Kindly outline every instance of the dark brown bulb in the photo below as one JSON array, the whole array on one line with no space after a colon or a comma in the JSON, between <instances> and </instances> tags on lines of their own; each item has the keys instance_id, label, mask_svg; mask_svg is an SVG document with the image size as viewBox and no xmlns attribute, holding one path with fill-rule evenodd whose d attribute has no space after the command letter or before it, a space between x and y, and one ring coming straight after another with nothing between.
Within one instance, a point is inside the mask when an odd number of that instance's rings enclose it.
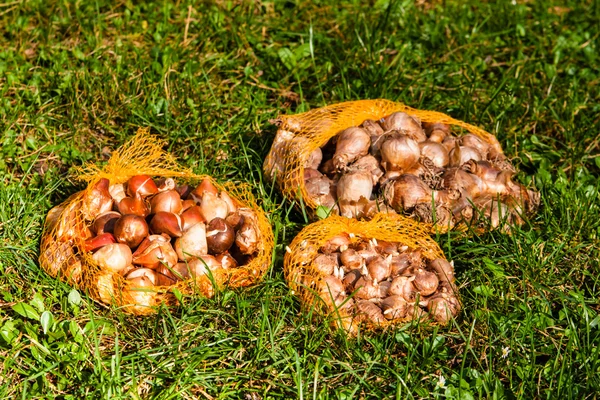
<instances>
[{"instance_id":1,"label":"dark brown bulb","mask_svg":"<svg viewBox=\"0 0 600 400\"><path fill-rule=\"evenodd\" d=\"M235 240L235 233L233 228L226 223L224 219L216 217L211 220L207 227L206 237L209 255L210 253L214 255L222 253L228 250L232 245Z\"/></svg>"},{"instance_id":2,"label":"dark brown bulb","mask_svg":"<svg viewBox=\"0 0 600 400\"><path fill-rule=\"evenodd\" d=\"M137 215L130 214L123 216L116 221L114 231L114 235L117 242L125 244L132 248L136 247L148 236L149 232L148 226L144 218Z\"/></svg>"}]
</instances>

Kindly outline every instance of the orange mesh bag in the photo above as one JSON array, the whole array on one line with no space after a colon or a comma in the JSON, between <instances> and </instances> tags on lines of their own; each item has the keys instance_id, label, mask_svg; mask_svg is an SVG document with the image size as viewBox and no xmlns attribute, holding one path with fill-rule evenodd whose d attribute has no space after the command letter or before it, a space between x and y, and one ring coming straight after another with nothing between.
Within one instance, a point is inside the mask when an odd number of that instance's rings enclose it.
<instances>
[{"instance_id":1,"label":"orange mesh bag","mask_svg":"<svg viewBox=\"0 0 600 400\"><path fill-rule=\"evenodd\" d=\"M164 142L148 133L146 129L140 129L134 138L114 152L106 166L89 165L78 171L78 178L88 183L87 188L71 196L61 204L50 210L46 219L41 241L39 262L43 269L52 276L65 281L90 295L94 300L122 307L126 312L138 315L152 314L160 304L175 305L179 294L186 295L198 294L209 297L214 294L214 288L226 285L232 288L252 285L261 279L270 265L274 241L271 226L265 214L257 204L248 187L229 182L221 186L208 176L195 174L179 165L173 156L163 151ZM90 243L101 238L92 231L94 221L107 204L112 208L112 200L103 203L98 195L101 186L110 183L111 188L127 182L130 178L142 175L163 179L163 183L175 180L192 185L200 183L212 187L219 196L226 193L239 214L244 216L238 219L241 228L253 235L253 249L246 255L239 256L242 261L237 265L232 264L233 256L226 261L219 256L222 263L214 267L210 262L217 257L203 258L201 263L187 279L181 274L171 274L172 281L156 280L154 275L142 275L136 280L123 277L131 272L149 269L130 264L126 268L119 271L98 262L90 251ZM165 266L166 256L156 263ZM192 263L184 252L187 261L176 265ZM180 227L184 218L178 217ZM162 247L158 254L165 255ZM168 268L171 273L173 265L169 264ZM170 238L165 232L161 237ZM118 260L127 260L126 256ZM144 241L137 248L144 246Z\"/></svg>"},{"instance_id":2,"label":"orange mesh bag","mask_svg":"<svg viewBox=\"0 0 600 400\"><path fill-rule=\"evenodd\" d=\"M359 325L371 330L404 323L417 319L430 319L445 324L460 311L452 264L446 260L440 248L428 234L429 227L402 216L378 213L368 222L334 215L305 227L286 249L284 264L285 277L292 291L300 297L302 306L306 309L314 308L331 317L335 324L352 334L356 333Z\"/></svg>"},{"instance_id":3,"label":"orange mesh bag","mask_svg":"<svg viewBox=\"0 0 600 400\"><path fill-rule=\"evenodd\" d=\"M438 200L434 190L441 180L443 169L433 165L431 160L426 158L424 148L417 149L416 157L422 165L418 172L391 168L380 178L374 177L374 187L380 184L380 197L371 205L364 204L360 212L345 212L335 193L335 183L330 183L332 197L326 198L327 184L323 192L321 178L327 175L331 178L340 171L338 167L331 173L326 171L325 155L320 150L332 145L337 146L333 141L338 140L341 133L368 121L374 125L381 125L395 113L405 113L417 119L420 129L422 124L433 129L441 128L450 137L450 127L459 127L470 133L469 140L486 147L496 166L506 170L502 176L506 184L498 189L494 186L490 192L503 194L502 190L510 191L513 205L521 212L527 205L527 212L535 209L539 200L535 193L511 181L514 169L507 160L498 141L494 136L475 126L455 119L439 112L418 110L400 103L380 99L347 102L324 107L296 115L280 116L276 122L279 128L269 153L264 162L263 169L268 179L275 181L285 197L291 200L301 200L310 211L325 205L326 211L354 217L369 217L377 211L395 212L407 204L393 205L405 200L392 190L385 189L382 182L384 178L390 181L398 178L398 170L423 177L429 186L422 200L423 204ZM424 218L416 218L423 222L436 223L436 228L448 228L440 209L436 217L423 212ZM460 167L473 174L475 180L485 172L485 166L473 161ZM453 200L459 197L464 187L453 184ZM493 200L479 207L493 209ZM314 164L316 152L324 162ZM461 161L460 151L445 150L451 154L456 154ZM342 169L350 170L354 165L343 163ZM429 131L429 139L422 132L423 140L434 140ZM462 207L468 206L471 199L462 201ZM372 143L367 156L374 154ZM381 132L381 138L388 134L391 130ZM443 176L451 183L452 177ZM415 142L415 147L424 144ZM468 156L463 149L463 158ZM325 195L320 198L315 193ZM307 188L308 180L312 185ZM370 168L364 165L359 168Z\"/></svg>"}]
</instances>

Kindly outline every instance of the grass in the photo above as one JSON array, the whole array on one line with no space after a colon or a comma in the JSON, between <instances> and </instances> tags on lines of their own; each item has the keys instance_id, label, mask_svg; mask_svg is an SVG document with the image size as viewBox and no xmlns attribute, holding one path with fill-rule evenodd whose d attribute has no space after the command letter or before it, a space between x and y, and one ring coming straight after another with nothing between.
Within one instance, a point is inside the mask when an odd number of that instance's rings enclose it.
<instances>
[{"instance_id":1,"label":"grass","mask_svg":"<svg viewBox=\"0 0 600 400\"><path fill-rule=\"evenodd\" d=\"M599 37L600 3L593 1L383 1L132 2L32 0L0 3L0 181L0 398L324 398L596 399L600 390L600 229L599 172L600 74ZM496 232L470 238L436 237L447 256L455 261L464 310L449 328L428 328L411 325L379 333L365 333L351 340L331 331L326 321L312 319L286 287L282 272L283 248L305 224L303 215L262 181L261 166L276 130L267 121L281 113L294 113L343 100L384 97L417 107L445 112L494 132L521 172L518 179L536 186L542 193L543 208L530 222L509 237ZM249 289L219 292L214 299L191 299L178 309L161 309L155 317L136 318L102 306L67 285L49 278L36 263L42 224L46 211L82 186L70 175L72 168L88 161L103 161L140 126L147 126L169 141L169 148L184 164L222 180L239 179L251 182L278 234L275 261L262 284Z\"/></svg>"}]
</instances>

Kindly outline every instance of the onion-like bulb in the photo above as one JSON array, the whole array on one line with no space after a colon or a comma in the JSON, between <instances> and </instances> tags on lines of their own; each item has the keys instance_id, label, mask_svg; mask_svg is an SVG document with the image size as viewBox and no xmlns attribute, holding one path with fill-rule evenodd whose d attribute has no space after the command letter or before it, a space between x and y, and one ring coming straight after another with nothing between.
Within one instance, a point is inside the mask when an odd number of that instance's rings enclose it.
<instances>
[{"instance_id":1,"label":"onion-like bulb","mask_svg":"<svg viewBox=\"0 0 600 400\"><path fill-rule=\"evenodd\" d=\"M423 181L414 175L404 174L394 181L388 182L384 189L384 195L389 205L397 211L400 212L411 210L419 203L440 203L445 204L450 203L450 198L447 192L433 190L426 185Z\"/></svg>"},{"instance_id":2,"label":"onion-like bulb","mask_svg":"<svg viewBox=\"0 0 600 400\"><path fill-rule=\"evenodd\" d=\"M313 260L312 265L314 269L318 272L323 275L331 275L334 273L334 269L338 267L337 256L333 254L320 254Z\"/></svg>"},{"instance_id":3,"label":"onion-like bulb","mask_svg":"<svg viewBox=\"0 0 600 400\"><path fill-rule=\"evenodd\" d=\"M428 300L427 308L431 316L438 322L444 324L448 323L453 317L453 316L457 314L460 309L460 305L457 300L455 296L444 293L439 294Z\"/></svg>"},{"instance_id":4,"label":"onion-like bulb","mask_svg":"<svg viewBox=\"0 0 600 400\"><path fill-rule=\"evenodd\" d=\"M323 253L327 254L345 251L351 243L349 235L346 233L342 233L329 239L319 250Z\"/></svg>"},{"instance_id":5,"label":"onion-like bulb","mask_svg":"<svg viewBox=\"0 0 600 400\"><path fill-rule=\"evenodd\" d=\"M490 150L490 145L483 140L477 136L473 134L468 134L461 137L460 140L462 146L467 146L476 149L484 159L487 156Z\"/></svg>"},{"instance_id":6,"label":"onion-like bulb","mask_svg":"<svg viewBox=\"0 0 600 400\"><path fill-rule=\"evenodd\" d=\"M382 307L384 317L389 320L404 318L407 316L407 313L411 304L405 298L400 295L392 295L385 298L381 303L381 309Z\"/></svg>"},{"instance_id":7,"label":"onion-like bulb","mask_svg":"<svg viewBox=\"0 0 600 400\"><path fill-rule=\"evenodd\" d=\"M413 283L416 288L422 296L428 296L432 294L437 290L439 283L439 279L435 273L430 271L427 271L421 268L420 268L415 271L415 279Z\"/></svg>"},{"instance_id":8,"label":"onion-like bulb","mask_svg":"<svg viewBox=\"0 0 600 400\"><path fill-rule=\"evenodd\" d=\"M454 147L449 153L450 163L448 164L452 167L459 167L461 166L470 160L478 161L482 160L482 156L478 150L472 147L466 146L459 146L457 142Z\"/></svg>"},{"instance_id":9,"label":"onion-like bulb","mask_svg":"<svg viewBox=\"0 0 600 400\"><path fill-rule=\"evenodd\" d=\"M348 271L360 268L364 262L363 259L356 250L349 248L341 252L340 256L340 260L344 267L346 271Z\"/></svg>"},{"instance_id":10,"label":"onion-like bulb","mask_svg":"<svg viewBox=\"0 0 600 400\"><path fill-rule=\"evenodd\" d=\"M373 181L373 185L376 185L380 178L383 176L384 172L381 170L379 161L375 157L371 155L367 155L360 158L348 167L348 171L352 172L357 171L361 171L370 173Z\"/></svg>"},{"instance_id":11,"label":"onion-like bulb","mask_svg":"<svg viewBox=\"0 0 600 400\"><path fill-rule=\"evenodd\" d=\"M491 163L487 161L480 161L470 160L461 167L463 169L467 171L485 181L491 181L496 180L501 171L493 167Z\"/></svg>"},{"instance_id":12,"label":"onion-like bulb","mask_svg":"<svg viewBox=\"0 0 600 400\"><path fill-rule=\"evenodd\" d=\"M398 131L408 136L412 139L418 142L425 141L427 138L421 126L421 123L419 119L402 112L396 112L385 118L384 119L382 125L383 129L387 132L392 131Z\"/></svg>"},{"instance_id":13,"label":"onion-like bulb","mask_svg":"<svg viewBox=\"0 0 600 400\"><path fill-rule=\"evenodd\" d=\"M386 171L407 171L414 167L418 161L420 156L420 150L417 142L405 135L395 132L394 133L386 134L382 139L380 150L383 165Z\"/></svg>"},{"instance_id":14,"label":"onion-like bulb","mask_svg":"<svg viewBox=\"0 0 600 400\"><path fill-rule=\"evenodd\" d=\"M384 323L385 319L381 309L373 302L369 300L356 301L356 306L357 314L362 317L369 320L375 324L379 324Z\"/></svg>"},{"instance_id":15,"label":"onion-like bulb","mask_svg":"<svg viewBox=\"0 0 600 400\"><path fill-rule=\"evenodd\" d=\"M384 132L383 128L381 126L378 122L373 120L367 119L361 125L361 126L371 137L371 138L380 136L385 133Z\"/></svg>"},{"instance_id":16,"label":"onion-like bulb","mask_svg":"<svg viewBox=\"0 0 600 400\"><path fill-rule=\"evenodd\" d=\"M321 148L316 148L316 149L312 151L309 155L307 160L305 163L305 168L307 168L318 169L319 165L320 165L323 158L323 154Z\"/></svg>"},{"instance_id":17,"label":"onion-like bulb","mask_svg":"<svg viewBox=\"0 0 600 400\"><path fill-rule=\"evenodd\" d=\"M370 277L378 282L383 281L389 277L391 272L391 268L389 264L383 258L379 257L370 262L367 267Z\"/></svg>"},{"instance_id":18,"label":"onion-like bulb","mask_svg":"<svg viewBox=\"0 0 600 400\"><path fill-rule=\"evenodd\" d=\"M337 196L340 201L359 201L362 197L369 201L373 188L373 181L370 173L359 171L353 172L343 175L339 180L337 186Z\"/></svg>"},{"instance_id":19,"label":"onion-like bulb","mask_svg":"<svg viewBox=\"0 0 600 400\"><path fill-rule=\"evenodd\" d=\"M448 152L444 146L438 143L430 141L420 142L419 144L421 155L431 160L436 167L442 168L447 166L449 162L449 157Z\"/></svg>"},{"instance_id":20,"label":"onion-like bulb","mask_svg":"<svg viewBox=\"0 0 600 400\"><path fill-rule=\"evenodd\" d=\"M351 163L360 157L368 154L370 148L371 142L369 134L364 129L356 127L351 127L341 132L338 137L336 147L336 151L333 157L333 164L336 169L342 171L346 169L347 165Z\"/></svg>"}]
</instances>

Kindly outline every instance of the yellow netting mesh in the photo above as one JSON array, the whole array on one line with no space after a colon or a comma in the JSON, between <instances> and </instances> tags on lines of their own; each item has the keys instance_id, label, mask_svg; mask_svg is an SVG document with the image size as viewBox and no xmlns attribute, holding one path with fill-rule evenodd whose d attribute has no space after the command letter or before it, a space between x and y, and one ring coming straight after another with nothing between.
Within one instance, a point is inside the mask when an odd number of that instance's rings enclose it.
<instances>
[{"instance_id":1,"label":"yellow netting mesh","mask_svg":"<svg viewBox=\"0 0 600 400\"><path fill-rule=\"evenodd\" d=\"M310 309L315 306L324 313L330 313L323 300L318 298L318 288L325 275L311 264L318 254L320 249L327 241L336 236L345 233L350 234L352 242L374 239L384 241L401 243L414 250L420 249L424 257L429 260L445 257L437 244L428 234L431 227L399 215L380 213L368 221L361 221L334 215L311 224L304 228L294 239L287 249L284 259L284 274L289 286L293 292L299 296L303 307ZM351 332L352 316L341 310L336 310L338 314L334 316L334 321L339 326ZM405 321L387 321L379 325L366 325L368 329L382 328L392 324L397 324Z\"/></svg>"},{"instance_id":2,"label":"yellow netting mesh","mask_svg":"<svg viewBox=\"0 0 600 400\"><path fill-rule=\"evenodd\" d=\"M233 288L251 285L261 279L270 265L274 242L271 225L264 212L257 204L249 188L238 183L217 184L210 176L196 174L178 165L174 157L162 150L165 142L149 134L147 130L141 128L132 139L114 153L106 166L88 165L78 171L77 177L89 183L86 189L73 195L50 211L46 219L41 241L39 262L42 268L52 276L57 277L84 291L98 301L123 307L125 311L140 315L156 312L156 307L141 306L135 304L149 304L154 306L164 303L168 305L177 304L174 288L186 295L197 293L209 297L214 293L213 283L219 287L226 285ZM196 184L207 178L220 190L224 190L237 200L242 207L247 207L256 212L260 236L258 253L246 265L216 272L211 276L202 276L165 287L158 287L151 290L132 289L121 275L103 270L94 263L89 253L84 252L84 240L90 236L89 227L90 221L86 221L82 208L88 193L99 179L108 178L111 184L125 182L134 175L179 178L178 183Z\"/></svg>"},{"instance_id":3,"label":"yellow netting mesh","mask_svg":"<svg viewBox=\"0 0 600 400\"><path fill-rule=\"evenodd\" d=\"M479 128L439 112L414 109L401 103L380 99L345 102L328 106L295 115L280 116L278 120L280 124L277 134L263 167L266 176L271 179L275 179L284 196L291 200L295 200L300 196L307 207L314 209L318 206L306 190L304 183L304 166L310 154L316 149L325 145L329 139L336 135L346 128L360 125L367 119L378 120L396 112L404 112L417 117L423 122L437 122L461 127L483 139L493 147L498 153L502 154L502 148L494 136Z\"/></svg>"}]
</instances>

